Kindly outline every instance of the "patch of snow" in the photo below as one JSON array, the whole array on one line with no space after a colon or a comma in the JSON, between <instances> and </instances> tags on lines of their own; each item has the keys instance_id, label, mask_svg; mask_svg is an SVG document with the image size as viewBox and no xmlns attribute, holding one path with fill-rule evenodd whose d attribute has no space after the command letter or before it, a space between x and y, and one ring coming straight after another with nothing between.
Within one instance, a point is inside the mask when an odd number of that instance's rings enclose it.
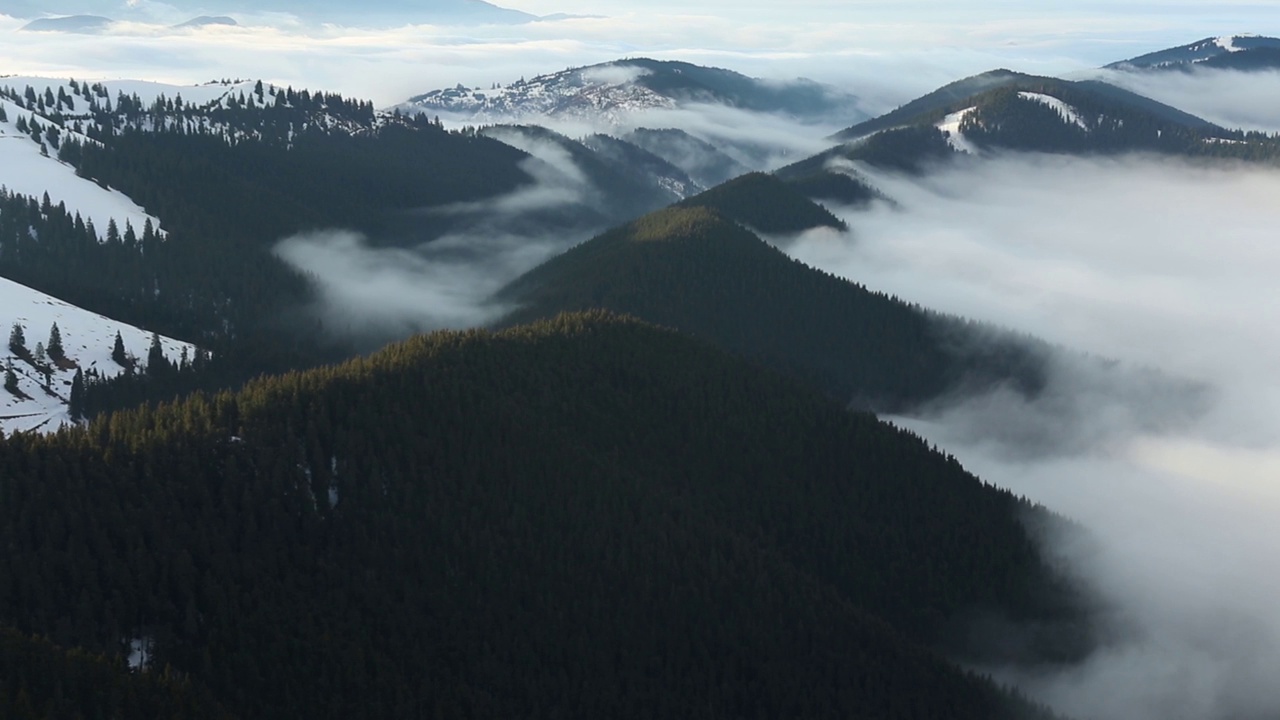
<instances>
[{"instance_id":1,"label":"patch of snow","mask_svg":"<svg viewBox=\"0 0 1280 720\"><path fill-rule=\"evenodd\" d=\"M111 358L115 335L119 332L127 354L138 359L138 370L144 369L152 335L144 330L88 311L7 279L0 278L0 350L0 374L11 363L18 380L18 389L26 398L18 397L0 387L0 429L7 433L30 431L51 432L72 421L67 407L72 383L77 367L87 373L91 368L104 377L114 377L125 370ZM65 369L55 367L46 375L13 354L8 347L9 334L15 322L22 325L27 349L34 352L38 343L47 344L52 325L57 322L66 357L76 366ZM161 347L167 358L177 363L185 349L189 357L194 357L195 345L160 336Z\"/></svg>"},{"instance_id":2,"label":"patch of snow","mask_svg":"<svg viewBox=\"0 0 1280 720\"><path fill-rule=\"evenodd\" d=\"M1223 36L1215 39L1214 42L1217 46L1230 53L1241 51L1243 49L1235 45L1235 36Z\"/></svg>"},{"instance_id":3,"label":"patch of snow","mask_svg":"<svg viewBox=\"0 0 1280 720\"><path fill-rule=\"evenodd\" d=\"M1078 126L1085 131L1089 131L1089 126L1077 110L1056 97L1050 95L1023 91L1018 93L1020 97L1044 104L1057 111L1063 119Z\"/></svg>"},{"instance_id":4,"label":"patch of snow","mask_svg":"<svg viewBox=\"0 0 1280 720\"><path fill-rule=\"evenodd\" d=\"M129 644L130 650L127 660L129 668L136 671L141 671L149 669L153 660L154 639L147 637L139 637L131 639Z\"/></svg>"},{"instance_id":5,"label":"patch of snow","mask_svg":"<svg viewBox=\"0 0 1280 720\"><path fill-rule=\"evenodd\" d=\"M242 81L230 83L215 82L195 85L180 85L138 80L86 80L77 79L77 83L85 83L102 86L106 92L106 99L114 105L119 94L138 98L145 107L153 104L159 98L175 99L180 95L185 105L210 106L223 102L232 95L243 94L247 97L253 92L255 81ZM56 96L59 89L70 91L70 78L58 78L26 76L0 78L0 85L11 87L21 92L29 85L39 94L43 95L47 89ZM80 95L74 95L78 111L85 101ZM269 105L274 99L267 93L264 98Z\"/></svg>"},{"instance_id":6,"label":"patch of snow","mask_svg":"<svg viewBox=\"0 0 1280 720\"><path fill-rule=\"evenodd\" d=\"M9 121L0 123L0 185L17 194L40 198L47 192L53 204L64 203L70 213L79 212L86 222L92 220L100 238L105 238L109 220L115 219L122 234L128 221L139 234L149 218L156 229L160 227L158 218L150 215L127 196L115 190L102 187L92 180L78 176L73 167L58 160L54 148L49 148L49 155L43 155L38 144L28 135L17 130L16 124L20 116L29 122L33 115L6 99L0 100ZM48 121L41 119L41 125L50 125Z\"/></svg>"},{"instance_id":7,"label":"patch of snow","mask_svg":"<svg viewBox=\"0 0 1280 720\"><path fill-rule=\"evenodd\" d=\"M442 114L455 121L474 123L500 123L532 117L603 119L614 124L639 111L676 108L676 101L635 82L650 72L642 68L623 64L600 67L571 69L492 89L470 89L459 85L453 88L433 91L400 106L400 110L412 113Z\"/></svg>"},{"instance_id":8,"label":"patch of snow","mask_svg":"<svg viewBox=\"0 0 1280 720\"><path fill-rule=\"evenodd\" d=\"M935 126L943 132L950 146L957 151L975 155L979 153L977 146L967 139L960 130L960 126L965 117L976 108L972 107L949 114Z\"/></svg>"}]
</instances>

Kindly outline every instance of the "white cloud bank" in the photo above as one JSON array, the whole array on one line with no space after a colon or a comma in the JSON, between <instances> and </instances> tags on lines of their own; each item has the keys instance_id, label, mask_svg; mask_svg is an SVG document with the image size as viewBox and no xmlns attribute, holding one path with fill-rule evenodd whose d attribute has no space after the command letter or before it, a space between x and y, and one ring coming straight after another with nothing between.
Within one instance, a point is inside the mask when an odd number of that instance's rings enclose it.
<instances>
[{"instance_id":1,"label":"white cloud bank","mask_svg":"<svg viewBox=\"0 0 1280 720\"><path fill-rule=\"evenodd\" d=\"M1206 36L1249 31L1280 34L1272 14L1261 4L1206 7L1202 4L1177 3L1133 8L1056 3L1010 8L1008 3L867 2L843 3L812 1L785 4L649 3L641 11L625 3L509 2L506 6L535 13L560 12L609 15L511 26L457 27L425 25L406 17L404 26L378 30L309 25L281 13L239 17L242 27L208 27L175 31L163 25L121 24L104 36L19 32L25 21L0 16L0 72L98 79L137 78L188 84L226 77L259 78L281 84L335 91L390 105L422 92L459 83L482 87L575 66L643 55L723 66L761 77L787 79L802 75L852 88L867 99L871 110L885 110L959 77L1003 66L1047 75L1075 71ZM178 14L155 12L156 21L176 21Z\"/></svg>"},{"instance_id":2,"label":"white cloud bank","mask_svg":"<svg viewBox=\"0 0 1280 720\"><path fill-rule=\"evenodd\" d=\"M1280 529L1280 304L1277 299L1280 170L1234 165L1216 167L1145 157L1094 160L1021 154L956 166L922 180L875 177L902 206L849 214L851 240L826 235L799 239L789 251L804 261L927 306L995 322L1074 348L1207 383L1212 401L1192 422L1154 427L1136 421L1170 398L1090 393L1071 373L1058 375L1059 391L1084 406L1075 414L1055 414L1052 395L1044 405L996 395L904 423L943 446L986 480L1011 488L1085 524L1099 542L1089 553L1056 545L1110 608L1110 643L1081 666L1044 674L1009 667L989 669L1073 717L1118 720L1276 717L1280 706ZM1027 444L1059 442L1056 452L1028 452ZM1000 432L1018 426L1024 435Z\"/></svg>"}]
</instances>

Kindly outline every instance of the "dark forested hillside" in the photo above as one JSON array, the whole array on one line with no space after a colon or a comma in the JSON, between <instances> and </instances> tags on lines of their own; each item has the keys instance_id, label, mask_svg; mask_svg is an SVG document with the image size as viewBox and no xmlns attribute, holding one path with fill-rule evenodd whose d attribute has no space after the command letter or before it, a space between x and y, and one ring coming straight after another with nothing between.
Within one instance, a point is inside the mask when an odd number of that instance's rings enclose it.
<instances>
[{"instance_id":1,"label":"dark forested hillside","mask_svg":"<svg viewBox=\"0 0 1280 720\"><path fill-rule=\"evenodd\" d=\"M762 173L748 173L679 203L684 207L705 207L759 232L771 234L792 234L821 227L846 231L847 225L826 209L809 199L799 190L783 182L773 175Z\"/></svg>"},{"instance_id":2,"label":"dark forested hillside","mask_svg":"<svg viewBox=\"0 0 1280 720\"><path fill-rule=\"evenodd\" d=\"M1280 137L1223 128L1176 108L1098 80L1069 81L999 70L958 81L872 120L861 123L832 137L847 143L779 172L790 180L818 174L834 157L856 160L897 170L916 171L923 161L953 154L943 140L942 123L953 122L950 131L963 137L952 139L958 149L1011 150L1063 153L1096 153L1154 152L1195 157L1215 157L1274 162L1280 155Z\"/></svg>"},{"instance_id":3,"label":"dark forested hillside","mask_svg":"<svg viewBox=\"0 0 1280 720\"><path fill-rule=\"evenodd\" d=\"M669 128L654 129L650 128L638 128L622 137L627 141L665 159L683 170L696 182L705 187L712 187L749 171L745 165L719 148L682 130Z\"/></svg>"},{"instance_id":4,"label":"dark forested hillside","mask_svg":"<svg viewBox=\"0 0 1280 720\"><path fill-rule=\"evenodd\" d=\"M690 332L751 359L805 378L838 399L878 410L900 410L951 392L1007 381L1027 392L1035 392L1043 381L1043 348L927 311L812 268L794 260L715 211L700 206L663 210L593 239L540 266L507 287L498 298L517 307L508 321L518 322L571 310L605 308Z\"/></svg>"},{"instance_id":5,"label":"dark forested hillside","mask_svg":"<svg viewBox=\"0 0 1280 720\"><path fill-rule=\"evenodd\" d=\"M1043 513L975 478L910 434L844 408L678 334L607 316L585 315L498 333L451 333L420 337L342 366L258 381L241 391L100 418L90 426L45 437L15 436L0 443L0 621L66 645L119 655L140 638L153 648L152 666L187 676L243 718L598 717L1030 717L1041 712L948 665L924 647L945 638L954 620L976 610L1047 624L1075 612L1018 518Z\"/></svg>"}]
</instances>

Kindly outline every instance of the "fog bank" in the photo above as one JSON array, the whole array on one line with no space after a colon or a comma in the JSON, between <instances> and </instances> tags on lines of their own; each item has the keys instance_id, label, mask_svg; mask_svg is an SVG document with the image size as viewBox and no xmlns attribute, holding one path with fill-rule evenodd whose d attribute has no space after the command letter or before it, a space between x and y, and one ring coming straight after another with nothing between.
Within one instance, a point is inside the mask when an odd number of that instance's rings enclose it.
<instances>
[{"instance_id":1,"label":"fog bank","mask_svg":"<svg viewBox=\"0 0 1280 720\"><path fill-rule=\"evenodd\" d=\"M1108 608L1108 644L1081 666L1045 674L1017 668L985 668L1071 716L1083 718L1255 718L1280 714L1280 580L1280 531L1280 373L1280 308L1274 287L1279 273L1280 171L1255 166L1198 164L1147 157L1088 159L1035 155L1014 155L952 166L921 180L870 173L899 206L845 212L852 235L802 237L788 249L801 260L926 306L997 323L1085 352L1203 385L1209 391L1189 406L1170 392L1099 392L1068 366L1053 373L1057 391L1033 403L999 393L936 409L925 417L896 419L953 453L974 472L1082 522L1099 542L1087 552L1052 538L1048 548L1066 558ZM1175 423L1149 422L1169 415L1171 407L1187 413Z\"/></svg>"}]
</instances>

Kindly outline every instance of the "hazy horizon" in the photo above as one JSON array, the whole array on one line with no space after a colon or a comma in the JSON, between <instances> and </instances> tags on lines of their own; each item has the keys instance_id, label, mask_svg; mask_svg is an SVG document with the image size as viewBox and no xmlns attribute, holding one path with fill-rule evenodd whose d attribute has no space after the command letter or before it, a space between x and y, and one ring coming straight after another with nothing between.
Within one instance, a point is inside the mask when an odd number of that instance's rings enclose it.
<instances>
[{"instance_id":1,"label":"hazy horizon","mask_svg":"<svg viewBox=\"0 0 1280 720\"><path fill-rule=\"evenodd\" d=\"M21 32L27 20L0 15L0 74L110 79L144 79L186 84L227 77L244 77L347 94L387 106L427 90L455 85L484 86L581 65L640 55L715 65L766 78L810 77L862 94L874 108L888 109L951 80L999 67L1056 76L1088 70L1117 60L1211 36L1243 33L1280 34L1275 17L1262 2L1209 7L1180 2L1145 5L974 3L960 7L936 2L791 3L784 9L766 3L658 3L639 10L618 2L591 3L550 0L515 0L497 5L538 15L557 13L599 16L515 25L432 25L427 15L399 14L384 29L312 24L290 13L230 13L242 26L174 30L169 24L188 19L191 13L149 0L115 3L122 22L103 35ZM215 0L202 7L213 13L221 7ZM102 3L108 16L113 3Z\"/></svg>"}]
</instances>

